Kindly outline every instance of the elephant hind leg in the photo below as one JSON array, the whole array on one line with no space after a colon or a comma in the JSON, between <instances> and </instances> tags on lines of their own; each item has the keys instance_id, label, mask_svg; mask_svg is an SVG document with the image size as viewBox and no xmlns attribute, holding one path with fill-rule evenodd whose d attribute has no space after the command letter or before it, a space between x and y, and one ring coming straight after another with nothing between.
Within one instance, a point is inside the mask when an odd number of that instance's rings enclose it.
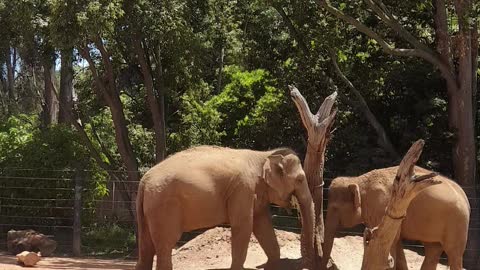
<instances>
[{"instance_id":1,"label":"elephant hind leg","mask_svg":"<svg viewBox=\"0 0 480 270\"><path fill-rule=\"evenodd\" d=\"M151 236L149 232L147 224L143 223L145 224L140 224L139 228L138 237L138 261L135 268L137 270L151 270L153 263L153 258L155 254L155 248L152 241Z\"/></svg>"},{"instance_id":2,"label":"elephant hind leg","mask_svg":"<svg viewBox=\"0 0 480 270\"><path fill-rule=\"evenodd\" d=\"M149 227L152 228L151 231L152 240L155 247L157 259L156 266L156 270L173 270L171 255L172 251L182 234L181 214L182 215L180 204L175 201L171 201L167 204L156 209L156 212L149 221Z\"/></svg>"},{"instance_id":3,"label":"elephant hind leg","mask_svg":"<svg viewBox=\"0 0 480 270\"><path fill-rule=\"evenodd\" d=\"M459 248L455 249L446 249L445 252L447 255L448 260L448 264L451 270L462 270L463 268L463 253L464 249L462 248Z\"/></svg>"},{"instance_id":4,"label":"elephant hind leg","mask_svg":"<svg viewBox=\"0 0 480 270\"><path fill-rule=\"evenodd\" d=\"M436 269L440 259L440 257L443 251L441 244L437 243L424 243L425 253L425 257L421 267L421 270L434 270Z\"/></svg>"},{"instance_id":5,"label":"elephant hind leg","mask_svg":"<svg viewBox=\"0 0 480 270\"><path fill-rule=\"evenodd\" d=\"M451 270L459 270L463 269L463 254L466 248L467 241L468 235L467 236L468 228L468 219L465 221L459 220L459 221L454 228L447 228L453 233L448 233L445 237L444 242L442 242L444 249L448 259L448 264Z\"/></svg>"}]
</instances>

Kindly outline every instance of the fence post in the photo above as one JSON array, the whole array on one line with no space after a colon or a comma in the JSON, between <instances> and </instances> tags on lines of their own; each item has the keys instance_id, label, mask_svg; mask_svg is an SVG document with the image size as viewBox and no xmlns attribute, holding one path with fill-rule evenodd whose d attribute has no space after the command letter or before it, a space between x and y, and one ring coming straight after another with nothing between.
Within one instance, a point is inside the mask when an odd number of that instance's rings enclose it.
<instances>
[{"instance_id":1,"label":"fence post","mask_svg":"<svg viewBox=\"0 0 480 270\"><path fill-rule=\"evenodd\" d=\"M75 185L74 192L75 190L74 201L74 210L73 231L73 235L72 250L74 256L81 256L81 220L82 200L81 196L83 187L82 186L83 176L84 176L82 171L78 171L75 176Z\"/></svg>"}]
</instances>

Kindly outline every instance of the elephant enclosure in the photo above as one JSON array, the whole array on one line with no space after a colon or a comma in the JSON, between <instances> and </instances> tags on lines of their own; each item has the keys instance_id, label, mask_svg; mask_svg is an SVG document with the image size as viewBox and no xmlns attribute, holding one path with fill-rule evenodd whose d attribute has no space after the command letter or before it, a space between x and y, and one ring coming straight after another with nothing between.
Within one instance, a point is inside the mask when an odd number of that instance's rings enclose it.
<instances>
[{"instance_id":1,"label":"elephant enclosure","mask_svg":"<svg viewBox=\"0 0 480 270\"><path fill-rule=\"evenodd\" d=\"M180 270L219 269L228 269L230 265L230 230L227 228L214 228L195 238L174 252L174 268ZM363 241L361 236L345 236L335 239L332 255L338 268L342 270L359 270L361 265L363 252ZM282 262L282 269L287 270L299 269L300 247L300 239L298 234L281 230L276 230L277 239L281 248ZM249 247L245 267L247 269L263 269L263 265L267 259L263 251L254 237L252 235ZM420 269L423 260L423 256L411 250L406 250L406 257L410 269ZM446 269L446 266L439 265L438 269Z\"/></svg>"},{"instance_id":2,"label":"elephant enclosure","mask_svg":"<svg viewBox=\"0 0 480 270\"><path fill-rule=\"evenodd\" d=\"M33 229L52 237L59 243L53 258L44 258L35 269L118 269L127 270L134 269L135 260L107 259L98 256L112 256L124 258L135 248L133 229L134 219L131 218L129 211L130 200L123 198L121 193L123 186L116 181L110 179L107 188L112 191L104 198L96 199L82 208L81 245L83 258L72 258L65 254L72 254L73 238L73 221L75 178L67 172L59 172L53 171L45 172L45 176L39 177L37 172L11 170L2 174L0 201L0 250L5 251L7 230ZM199 231L184 234L179 244L180 248L172 253L176 269L194 270L228 268L231 260L230 247L230 231L226 228L215 228L198 235ZM294 269L300 255L299 222L295 212L290 214L276 207L272 207L273 221L281 248L281 254L284 259L285 270ZM344 270L359 269L363 253L362 238L356 235L363 229L342 231L339 236L346 234L351 235L336 239L332 255L339 268ZM252 236L246 264L247 268L254 269L267 261L263 251ZM407 245L406 254L410 269L419 269L424 256L410 250L423 252L423 248L417 248L413 245ZM24 269L16 265L14 256L0 254L0 270ZM480 230L480 221L472 218L469 234L474 237ZM83 198L88 200L88 194L95 188L88 185L90 183L88 173L84 180ZM470 198L472 209L478 209L480 198ZM467 249L466 253L478 254L478 249ZM327 178L326 193L330 179ZM437 269L447 269L442 266Z\"/></svg>"},{"instance_id":3,"label":"elephant enclosure","mask_svg":"<svg viewBox=\"0 0 480 270\"><path fill-rule=\"evenodd\" d=\"M230 264L230 230L227 228L214 228L203 233L179 248L173 251L173 257L174 269L179 270L187 270L228 269ZM35 268L40 270L51 269L66 269L77 270L84 269L88 270L99 269L124 270L133 270L135 262L131 260L114 260L87 258L76 259L59 257L61 258L44 258ZM362 237L358 236L345 236L340 238L336 238L332 254L339 269L346 270L355 270L360 269L363 251ZM300 253L300 243L298 234L281 230L276 230L277 238L281 247L282 261L282 270L294 270L298 269ZM247 260L245 265L246 269L263 269L262 264L266 262L266 257L255 238L252 235L248 251ZM411 250L406 250L406 256L410 269L419 269L424 257ZM0 259L0 270L15 269L23 269L22 267L15 265L15 257L1 254ZM436 269L447 269L446 266L441 265Z\"/></svg>"}]
</instances>

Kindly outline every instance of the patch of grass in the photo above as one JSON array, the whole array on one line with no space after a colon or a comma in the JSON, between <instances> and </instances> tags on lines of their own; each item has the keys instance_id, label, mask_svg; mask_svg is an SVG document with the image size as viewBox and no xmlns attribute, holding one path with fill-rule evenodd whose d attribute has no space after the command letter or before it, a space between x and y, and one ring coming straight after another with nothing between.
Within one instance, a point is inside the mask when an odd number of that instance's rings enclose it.
<instances>
[{"instance_id":1,"label":"patch of grass","mask_svg":"<svg viewBox=\"0 0 480 270\"><path fill-rule=\"evenodd\" d=\"M126 227L115 224L103 224L101 225L95 225L84 232L82 236L82 248L84 253L90 255L98 256L119 257L127 255L133 251L135 247L135 238L134 229L131 227Z\"/></svg>"}]
</instances>

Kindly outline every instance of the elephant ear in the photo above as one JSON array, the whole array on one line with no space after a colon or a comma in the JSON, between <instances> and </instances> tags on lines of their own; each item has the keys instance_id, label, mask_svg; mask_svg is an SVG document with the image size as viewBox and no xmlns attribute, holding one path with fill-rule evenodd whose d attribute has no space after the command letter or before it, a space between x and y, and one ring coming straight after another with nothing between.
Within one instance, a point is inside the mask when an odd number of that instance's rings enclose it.
<instances>
[{"instance_id":1,"label":"elephant ear","mask_svg":"<svg viewBox=\"0 0 480 270\"><path fill-rule=\"evenodd\" d=\"M361 198L359 188L360 187L356 184L350 184L348 187L353 196L353 201L355 210L361 206Z\"/></svg>"},{"instance_id":2,"label":"elephant ear","mask_svg":"<svg viewBox=\"0 0 480 270\"><path fill-rule=\"evenodd\" d=\"M282 194L283 186L282 180L284 176L285 172L284 173L283 158L285 158L281 155L270 155L266 160L263 167L263 178L267 185L276 190L280 194Z\"/></svg>"}]
</instances>

